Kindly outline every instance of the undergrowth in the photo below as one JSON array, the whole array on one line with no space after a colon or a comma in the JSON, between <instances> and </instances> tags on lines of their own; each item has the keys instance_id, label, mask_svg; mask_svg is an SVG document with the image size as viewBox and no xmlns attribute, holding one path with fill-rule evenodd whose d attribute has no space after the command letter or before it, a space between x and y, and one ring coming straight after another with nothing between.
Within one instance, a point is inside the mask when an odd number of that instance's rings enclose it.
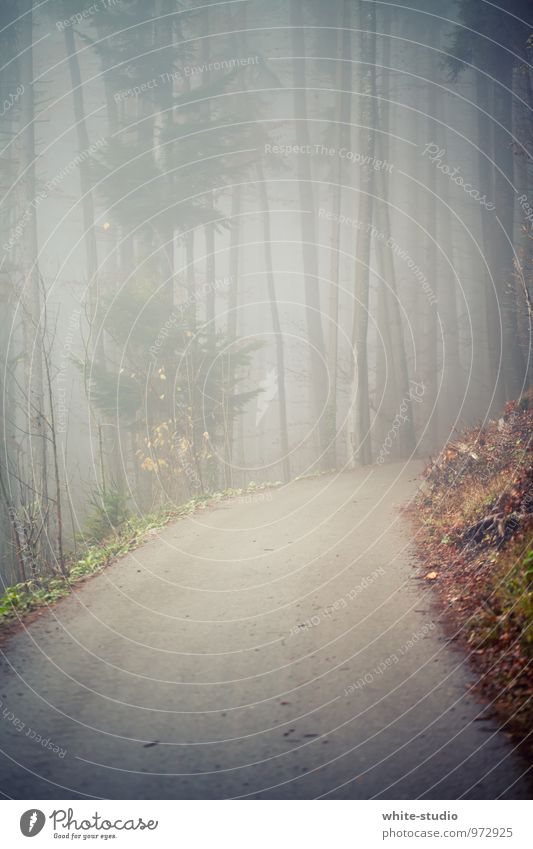
<instances>
[{"instance_id":1,"label":"undergrowth","mask_svg":"<svg viewBox=\"0 0 533 849\"><path fill-rule=\"evenodd\" d=\"M465 646L480 676L480 686L510 727L523 740L533 721L533 680L531 663L533 659L533 403L530 395L518 403L508 404L501 420L460 434L426 470L413 515L418 527L417 539L424 568L424 578L434 584L445 607L456 638Z\"/></svg>"},{"instance_id":2,"label":"undergrowth","mask_svg":"<svg viewBox=\"0 0 533 849\"><path fill-rule=\"evenodd\" d=\"M83 556L69 559L65 575L43 576L5 588L0 597L0 627L11 624L29 612L53 603L70 594L76 585L107 567L111 562L138 547L152 532L162 528L172 521L187 517L221 500L250 494L280 485L279 482L271 484L250 483L245 489L229 489L196 497L177 507L163 509L157 513L145 516L137 516L128 512L122 499L112 497L105 503L95 495L93 499L93 511L90 515L86 531L80 538L86 542ZM98 542L91 541L100 535Z\"/></svg>"}]
</instances>

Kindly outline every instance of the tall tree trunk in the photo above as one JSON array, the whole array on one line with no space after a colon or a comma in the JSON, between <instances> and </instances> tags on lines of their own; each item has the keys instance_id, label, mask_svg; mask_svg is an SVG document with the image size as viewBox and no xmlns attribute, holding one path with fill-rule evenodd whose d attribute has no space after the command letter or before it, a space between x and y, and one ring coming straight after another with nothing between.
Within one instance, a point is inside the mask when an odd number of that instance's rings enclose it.
<instances>
[{"instance_id":1,"label":"tall tree trunk","mask_svg":"<svg viewBox=\"0 0 533 849\"><path fill-rule=\"evenodd\" d=\"M157 105L157 111L154 122L154 133L153 146L156 163L168 180L173 181L173 174L164 173L171 167L170 146L167 142L172 138L172 130L174 122L173 106L174 100L173 64L174 54L174 21L171 14L175 6L172 0L157 0L156 11L159 15L153 27L153 48L157 53L159 67L167 77L162 84L153 90ZM157 216L154 225L158 240L158 260L156 268L161 296L166 308L172 311L175 302L174 279L174 223L172 211L167 210Z\"/></svg>"},{"instance_id":2,"label":"tall tree trunk","mask_svg":"<svg viewBox=\"0 0 533 849\"><path fill-rule=\"evenodd\" d=\"M233 379L233 370L231 362L233 346L237 338L238 326L238 304L240 255L241 211L242 187L237 184L232 188L230 241L229 258L229 278L227 331L228 353L228 367L230 378ZM234 486L233 463L233 446L235 434L235 418L230 417L226 427L225 442L225 463L227 482L228 486Z\"/></svg>"},{"instance_id":3,"label":"tall tree trunk","mask_svg":"<svg viewBox=\"0 0 533 849\"><path fill-rule=\"evenodd\" d=\"M85 248L87 268L87 280L91 333L94 333L94 325L97 320L99 304L98 259L96 237L94 222L95 218L93 194L92 195L89 159L84 158L79 164L83 236ZM78 145L80 154L87 151L90 143L85 116L84 99L79 63L75 44L74 31L72 27L66 27L64 31L64 37L71 83L71 87ZM96 357L101 362L105 361L103 338L103 331L96 325L97 338L95 348Z\"/></svg>"},{"instance_id":4,"label":"tall tree trunk","mask_svg":"<svg viewBox=\"0 0 533 849\"><path fill-rule=\"evenodd\" d=\"M500 365L502 338L500 327L497 291L495 287L495 248L497 236L495 211L490 211L481 207L481 224L483 247L483 256L487 266L485 274L485 311L488 342L487 347L487 362L491 393L494 392L493 410L496 412L503 407L505 400L505 387L503 375ZM489 80L485 72L479 69L476 73L476 91L478 134L478 144L480 148L480 154L478 158L478 170L480 186L490 202L495 197L495 190L492 167L494 147L493 123L491 119L492 107L490 95L491 90ZM482 349L475 337L473 343L473 356L479 361ZM481 364L474 371L481 371Z\"/></svg>"},{"instance_id":5,"label":"tall tree trunk","mask_svg":"<svg viewBox=\"0 0 533 849\"><path fill-rule=\"evenodd\" d=\"M184 317L193 333L196 333L197 317L197 305L195 255L195 229L191 228L185 237L185 243L186 263L187 267L186 274L186 284L188 308ZM183 41L182 22L182 16L178 16L177 20L178 38L179 42ZM190 92L191 86L189 76L184 76L183 83L183 88L185 92ZM186 120L182 116L181 121ZM180 119L178 116L178 123Z\"/></svg>"},{"instance_id":6,"label":"tall tree trunk","mask_svg":"<svg viewBox=\"0 0 533 849\"><path fill-rule=\"evenodd\" d=\"M329 330L327 355L328 373L328 393L326 413L327 439L326 465L330 468L337 468L337 412L339 301L340 285L340 249L341 227L340 221L343 190L343 159L337 155L335 180L332 193L331 251L329 293ZM336 82L337 88L336 116L338 149L350 148L351 126L351 82L352 78L351 57L350 6L348 0L343 0L339 20L340 26L337 37L338 51Z\"/></svg>"},{"instance_id":7,"label":"tall tree trunk","mask_svg":"<svg viewBox=\"0 0 533 849\"><path fill-rule=\"evenodd\" d=\"M427 424L425 430L428 448L432 451L438 446L438 358L439 334L436 305L423 296L419 301L423 314L424 333L422 354L425 396L422 408L426 412ZM425 259L427 272L431 281L431 287L436 296L438 288L438 243L439 235L437 231L437 169L432 161L425 159L426 169L423 200L424 218L422 226L426 232L422 237L426 244ZM425 115L426 133L428 138L433 138L435 134L434 107L435 99L434 75L430 66L427 71ZM426 38L430 44L431 30L427 30Z\"/></svg>"},{"instance_id":8,"label":"tall tree trunk","mask_svg":"<svg viewBox=\"0 0 533 849\"><path fill-rule=\"evenodd\" d=\"M527 277L532 267L531 263L533 246L529 224L524 219L522 210L520 208L515 220L515 233L514 240L517 247L518 260L514 282L516 313L517 334L523 355L528 364L527 383L529 388L532 382L533 368L533 357L529 355L532 347L532 333L529 291ZM519 151L515 158L515 170L516 174L515 185L518 195L530 196L528 160L524 152ZM531 106L525 108L517 103L515 105L513 135L522 142L526 148L530 139L527 132L523 132L524 126L529 129L529 110ZM525 71L521 94L526 103L533 104L530 73Z\"/></svg>"},{"instance_id":9,"label":"tall tree trunk","mask_svg":"<svg viewBox=\"0 0 533 849\"><path fill-rule=\"evenodd\" d=\"M389 365L395 388L392 421L398 412L402 403L408 407L398 435L398 445L400 456L407 457L416 449L416 438L412 410L409 375L403 328L396 281L396 274L391 248L381 242L377 247L377 253L381 276L386 282L386 286L379 284L384 291L383 299L385 303L382 307L384 316L388 322L385 349L388 358L391 350ZM380 192L380 200L377 204L376 219L379 231L384 234L391 233L390 220L384 176L381 171L378 175L378 183L381 183ZM384 156L380 151L380 157Z\"/></svg>"},{"instance_id":10,"label":"tall tree trunk","mask_svg":"<svg viewBox=\"0 0 533 849\"><path fill-rule=\"evenodd\" d=\"M26 581L25 563L16 520L14 489L12 485L15 466L14 450L16 434L15 421L16 411L13 402L16 392L16 386L12 369L9 365L9 360L13 358L9 346L13 346L13 339L11 335L12 323L14 316L14 289L11 279L5 274L0 275L0 308L4 320L0 323L0 586L9 586L21 580ZM15 558L13 555L12 540L15 544ZM1 232L2 242L5 233Z\"/></svg>"},{"instance_id":11,"label":"tall tree trunk","mask_svg":"<svg viewBox=\"0 0 533 849\"><path fill-rule=\"evenodd\" d=\"M257 160L257 172L262 212L264 240L264 250L268 291L271 312L272 326L275 337L279 407L279 426L283 473L285 481L289 481L291 477L288 430L284 343L277 301L273 267L269 201L261 160Z\"/></svg>"},{"instance_id":12,"label":"tall tree trunk","mask_svg":"<svg viewBox=\"0 0 533 849\"><path fill-rule=\"evenodd\" d=\"M240 264L240 244L241 222L242 192L242 186L237 184L232 188L231 210L230 250L229 267L230 277L228 295L228 318L227 329L229 342L232 343L237 338L238 318L238 303L239 287L238 283Z\"/></svg>"},{"instance_id":13,"label":"tall tree trunk","mask_svg":"<svg viewBox=\"0 0 533 849\"><path fill-rule=\"evenodd\" d=\"M302 211L301 219L303 262L305 285L305 307L311 371L311 404L314 422L318 433L318 446L319 466L324 468L325 462L324 452L327 444L327 423L325 413L327 401L327 376L324 369L324 359L325 349L320 307L320 294L318 278L318 260L316 246L316 234L314 196L312 181L310 155L302 154L297 157L297 172L300 204ZM290 0L290 20L292 35L295 135L297 144L305 148L310 142L307 118L307 108L306 87L307 81L302 0Z\"/></svg>"},{"instance_id":14,"label":"tall tree trunk","mask_svg":"<svg viewBox=\"0 0 533 849\"><path fill-rule=\"evenodd\" d=\"M353 385L355 391L354 406L354 425L351 445L349 449L351 462L361 466L372 462L371 436L370 432L368 336L370 269L374 199L375 171L371 164L361 167L361 180L359 188L358 219L362 226L357 235L354 314L352 338L356 358ZM359 3L361 38L361 57L364 74L362 81L360 149L364 152L365 162L371 162L375 152L375 128L378 122L376 87L376 14L375 3L371 2L366 12L366 4Z\"/></svg>"},{"instance_id":15,"label":"tall tree trunk","mask_svg":"<svg viewBox=\"0 0 533 849\"><path fill-rule=\"evenodd\" d=\"M437 228L439 235L439 254L436 275L439 281L438 287L439 295L439 314L443 329L442 373L439 409L439 427L438 442L440 448L451 435L450 430L457 419L464 390L463 372L459 348L456 275L454 257L453 221L450 209L450 182L446 175L439 173L437 180L437 193L440 199L438 214ZM446 110L440 107L437 100L438 115L444 126L448 126Z\"/></svg>"},{"instance_id":16,"label":"tall tree trunk","mask_svg":"<svg viewBox=\"0 0 533 849\"><path fill-rule=\"evenodd\" d=\"M373 435L379 452L385 441L397 408L397 397L398 387L394 371L394 356L390 324L390 309L389 280L385 263L385 251L388 250L387 243L380 239L376 247L377 265L379 277L378 284L376 359L376 372L374 392L375 416L373 426ZM387 11L383 14L381 27L383 31L380 93L381 97L381 131L376 140L380 158L387 159L388 147L388 139L386 127L388 126L388 104L387 100L390 96L390 73L388 69L390 65L390 15ZM382 207L388 213L386 187L378 185L376 204L376 223L381 233L385 233ZM396 455L398 446L393 444L390 451L393 459Z\"/></svg>"},{"instance_id":17,"label":"tall tree trunk","mask_svg":"<svg viewBox=\"0 0 533 849\"><path fill-rule=\"evenodd\" d=\"M215 224L208 223L204 226L206 250L206 281L209 287L206 297L206 319L208 323L208 332L213 341L216 333L215 321L216 315L216 294L214 285L216 269L215 262ZM211 16L214 12L207 8L203 12L204 16L203 37L201 43L201 53L202 65L209 66L211 53L210 44ZM207 209L210 216L214 217L214 197L211 190L207 195L208 200ZM210 101L208 99L204 107L205 119L209 123L211 115ZM211 75L208 69L203 72L206 87L209 87Z\"/></svg>"},{"instance_id":18,"label":"tall tree trunk","mask_svg":"<svg viewBox=\"0 0 533 849\"><path fill-rule=\"evenodd\" d=\"M106 28L104 27L103 20L107 16L95 15L94 20L97 36L101 52L103 71L104 69L103 78L104 90L106 101L106 112L109 134L113 134L117 132L119 127L118 111L110 78L111 70L111 64L108 57L110 53L109 42L109 38L106 40ZM111 33L107 31L107 36Z\"/></svg>"},{"instance_id":19,"label":"tall tree trunk","mask_svg":"<svg viewBox=\"0 0 533 849\"><path fill-rule=\"evenodd\" d=\"M388 185L385 170L379 170L377 174L378 198L375 211L378 230L387 237L379 240L376 247L379 272L382 279L379 283L378 304L378 323L383 339L383 348L379 349L390 370L388 386L384 386L384 414L386 429L380 424L379 431L379 444L382 444L387 432L403 404L406 411L398 436L397 448L400 456L407 457L416 449L416 439L412 411L412 402L409 383L409 376L402 321L397 289L393 252L387 238L392 236L390 217ZM391 13L387 9L384 13L383 31L384 35L383 66L381 76L382 101L379 132L376 139L380 160L387 161L389 154L389 136L390 60L390 47ZM386 365L378 360L379 366L383 373ZM384 373L380 381L386 380Z\"/></svg>"},{"instance_id":20,"label":"tall tree trunk","mask_svg":"<svg viewBox=\"0 0 533 849\"><path fill-rule=\"evenodd\" d=\"M20 62L20 78L24 91L21 100L20 167L23 175L22 186L23 208L32 211L24 230L22 245L23 253L24 285L26 377L28 394L28 429L31 434L31 465L34 489L46 499L47 485L47 458L44 416L45 412L43 368L41 296L40 273L38 263L38 236L35 199L36 195L35 172L35 123L33 77L33 0L26 0L21 4L19 23L22 48Z\"/></svg>"},{"instance_id":21,"label":"tall tree trunk","mask_svg":"<svg viewBox=\"0 0 533 849\"><path fill-rule=\"evenodd\" d=\"M227 320L228 366L230 379L234 382L235 376L231 362L231 353L238 334L239 281L241 252L241 237L242 227L241 216L243 193L243 188L241 184L237 183L232 186L231 201L231 218L229 262L228 316ZM233 465L235 437L237 432L241 456L239 464L242 468L244 464L243 431L243 417L241 414L238 418L238 427L234 416L229 417L225 437L225 466L227 470L228 486L234 486L234 470ZM234 40L235 54L242 48L242 55L246 54L247 49L246 26L246 4L240 4L234 17L234 25L237 32ZM247 91L247 82L244 76L243 83L243 90ZM240 475L242 486L242 471Z\"/></svg>"},{"instance_id":22,"label":"tall tree trunk","mask_svg":"<svg viewBox=\"0 0 533 849\"><path fill-rule=\"evenodd\" d=\"M513 61L512 57L506 57L504 61L500 61L495 75L499 82L494 85L494 161L497 166L495 170L495 196L497 200L497 213L499 221L496 259L494 269L502 323L502 366L506 400L517 398L523 387L525 371L524 361L516 335L516 321L513 312L514 306L510 292L514 255L512 242L514 229L514 205L515 201L514 180L514 157L512 147L512 111Z\"/></svg>"}]
</instances>

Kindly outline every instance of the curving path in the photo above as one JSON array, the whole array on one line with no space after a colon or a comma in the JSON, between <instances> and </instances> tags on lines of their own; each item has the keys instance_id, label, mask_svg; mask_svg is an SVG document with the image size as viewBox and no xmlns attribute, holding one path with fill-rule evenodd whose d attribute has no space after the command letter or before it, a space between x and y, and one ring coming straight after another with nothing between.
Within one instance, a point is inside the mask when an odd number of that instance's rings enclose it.
<instances>
[{"instance_id":1,"label":"curving path","mask_svg":"<svg viewBox=\"0 0 533 849\"><path fill-rule=\"evenodd\" d=\"M427 584L417 580L408 527L397 509L415 494L418 464L394 464L297 482L243 499L234 499L165 528L136 551L107 569L6 642L0 662L0 791L9 798L302 798L465 798L528 797L524 765L484 707L467 692L475 680L462 653L449 647Z\"/></svg>"}]
</instances>

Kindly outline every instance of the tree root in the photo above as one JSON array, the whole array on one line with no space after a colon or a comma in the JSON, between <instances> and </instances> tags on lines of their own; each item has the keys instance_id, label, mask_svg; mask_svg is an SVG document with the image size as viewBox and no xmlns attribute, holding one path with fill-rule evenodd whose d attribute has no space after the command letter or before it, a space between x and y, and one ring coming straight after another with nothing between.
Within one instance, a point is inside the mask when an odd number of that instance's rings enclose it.
<instances>
[{"instance_id":1,"label":"tree root","mask_svg":"<svg viewBox=\"0 0 533 849\"><path fill-rule=\"evenodd\" d=\"M510 538L519 528L522 520L530 514L524 513L519 513L514 511L508 514L501 513L495 513L487 516L470 526L462 535L462 541L464 544L472 542L476 544L481 544L485 539L489 535L496 538L498 545Z\"/></svg>"}]
</instances>

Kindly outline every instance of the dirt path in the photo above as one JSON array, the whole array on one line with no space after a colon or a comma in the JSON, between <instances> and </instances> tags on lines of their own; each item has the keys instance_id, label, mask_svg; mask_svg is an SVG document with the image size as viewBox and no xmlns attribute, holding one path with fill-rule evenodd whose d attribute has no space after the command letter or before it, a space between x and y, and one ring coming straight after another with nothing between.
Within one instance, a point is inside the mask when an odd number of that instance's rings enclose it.
<instances>
[{"instance_id":1,"label":"dirt path","mask_svg":"<svg viewBox=\"0 0 533 849\"><path fill-rule=\"evenodd\" d=\"M166 528L133 554L118 562L7 642L0 666L0 790L10 798L315 798L484 798L528 796L523 765L505 736L466 690L474 682L463 655L446 644L427 584L415 579L408 529L397 508L414 495L418 466L397 464L302 481L243 500L233 500Z\"/></svg>"}]
</instances>

